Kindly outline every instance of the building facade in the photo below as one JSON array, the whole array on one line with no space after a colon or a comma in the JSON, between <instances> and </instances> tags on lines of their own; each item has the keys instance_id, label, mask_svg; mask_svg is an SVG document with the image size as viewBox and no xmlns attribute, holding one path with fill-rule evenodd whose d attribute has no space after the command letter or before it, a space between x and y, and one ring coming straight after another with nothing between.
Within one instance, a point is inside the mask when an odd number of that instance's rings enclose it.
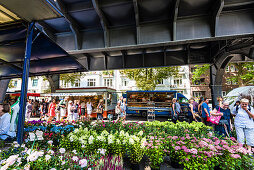
<instances>
[{"instance_id":1,"label":"building facade","mask_svg":"<svg viewBox=\"0 0 254 170\"><path fill-rule=\"evenodd\" d=\"M69 83L66 84L64 81L60 81L60 88L69 88L92 87L108 87L113 88L117 90L117 92L124 92L130 90L139 90L134 80L129 79L118 70L113 70L115 71L110 71L105 74L105 71L99 71L87 72L80 80L76 80L73 84ZM181 66L179 69L179 77L171 77L167 79L161 80L157 86L156 86L155 90L175 90L183 94L188 98L191 96L189 66ZM28 84L28 92L37 93L47 93L49 88L49 83L41 77L37 77L29 80ZM8 92L20 91L21 87L21 79L13 79L12 83L13 83L14 88L8 88Z\"/></svg>"},{"instance_id":2,"label":"building facade","mask_svg":"<svg viewBox=\"0 0 254 170\"><path fill-rule=\"evenodd\" d=\"M190 76L190 81L191 93L190 95L196 99L203 97L211 98L210 77L210 71L208 71L200 77L200 80L194 81L192 79L192 73L193 73L195 69L194 65L190 65L189 67L190 73L189 78ZM231 81L229 78L237 73L237 69L233 66L235 65L228 65L225 70L225 71L222 82L222 93L221 95L222 97L227 95L227 93L235 88L239 87L238 83L236 82Z\"/></svg>"}]
</instances>

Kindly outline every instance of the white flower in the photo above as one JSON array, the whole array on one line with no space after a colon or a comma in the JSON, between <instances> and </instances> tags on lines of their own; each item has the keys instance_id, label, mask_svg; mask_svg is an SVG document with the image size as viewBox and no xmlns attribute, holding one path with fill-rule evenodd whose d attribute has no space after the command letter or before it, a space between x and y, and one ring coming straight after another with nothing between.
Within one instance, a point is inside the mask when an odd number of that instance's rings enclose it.
<instances>
[{"instance_id":1,"label":"white flower","mask_svg":"<svg viewBox=\"0 0 254 170\"><path fill-rule=\"evenodd\" d=\"M51 168L50 170L57 170L55 168Z\"/></svg>"},{"instance_id":2,"label":"white flower","mask_svg":"<svg viewBox=\"0 0 254 170\"><path fill-rule=\"evenodd\" d=\"M80 146L83 148L85 148L85 145Z\"/></svg>"},{"instance_id":3,"label":"white flower","mask_svg":"<svg viewBox=\"0 0 254 170\"><path fill-rule=\"evenodd\" d=\"M59 156L59 159L62 160L63 158L63 156Z\"/></svg>"},{"instance_id":4,"label":"white flower","mask_svg":"<svg viewBox=\"0 0 254 170\"><path fill-rule=\"evenodd\" d=\"M93 143L94 137L91 135L88 140L88 143L91 144Z\"/></svg>"},{"instance_id":5,"label":"white flower","mask_svg":"<svg viewBox=\"0 0 254 170\"><path fill-rule=\"evenodd\" d=\"M54 153L54 151L53 150L49 150L48 153L50 153L52 156Z\"/></svg>"},{"instance_id":6,"label":"white flower","mask_svg":"<svg viewBox=\"0 0 254 170\"><path fill-rule=\"evenodd\" d=\"M71 151L75 154L77 154L77 151L75 150Z\"/></svg>"},{"instance_id":7,"label":"white flower","mask_svg":"<svg viewBox=\"0 0 254 170\"><path fill-rule=\"evenodd\" d=\"M32 152L27 158L27 162L32 162L37 160L39 156L38 152L34 151L36 152Z\"/></svg>"},{"instance_id":8,"label":"white flower","mask_svg":"<svg viewBox=\"0 0 254 170\"><path fill-rule=\"evenodd\" d=\"M79 161L79 166L80 164L81 168L83 168L87 166L87 160L85 159L83 159Z\"/></svg>"},{"instance_id":9,"label":"white flower","mask_svg":"<svg viewBox=\"0 0 254 170\"><path fill-rule=\"evenodd\" d=\"M117 139L116 142L118 144L120 144L121 143L119 139Z\"/></svg>"},{"instance_id":10,"label":"white flower","mask_svg":"<svg viewBox=\"0 0 254 170\"><path fill-rule=\"evenodd\" d=\"M63 165L67 162L64 161L62 161L62 165Z\"/></svg>"},{"instance_id":11,"label":"white flower","mask_svg":"<svg viewBox=\"0 0 254 170\"><path fill-rule=\"evenodd\" d=\"M132 145L136 142L131 138L129 138L129 144Z\"/></svg>"},{"instance_id":12,"label":"white flower","mask_svg":"<svg viewBox=\"0 0 254 170\"><path fill-rule=\"evenodd\" d=\"M70 142L73 142L74 140L72 135L70 138Z\"/></svg>"},{"instance_id":13,"label":"white flower","mask_svg":"<svg viewBox=\"0 0 254 170\"><path fill-rule=\"evenodd\" d=\"M123 143L124 144L126 144L126 140L124 138Z\"/></svg>"},{"instance_id":14,"label":"white flower","mask_svg":"<svg viewBox=\"0 0 254 170\"><path fill-rule=\"evenodd\" d=\"M50 139L47 143L51 145L53 144L53 141L51 140Z\"/></svg>"},{"instance_id":15,"label":"white flower","mask_svg":"<svg viewBox=\"0 0 254 170\"><path fill-rule=\"evenodd\" d=\"M104 149L100 148L99 150L98 148L98 152L103 155L105 155L106 151L106 149Z\"/></svg>"},{"instance_id":16,"label":"white flower","mask_svg":"<svg viewBox=\"0 0 254 170\"><path fill-rule=\"evenodd\" d=\"M21 147L24 148L25 148L25 144L22 144Z\"/></svg>"},{"instance_id":17,"label":"white flower","mask_svg":"<svg viewBox=\"0 0 254 170\"><path fill-rule=\"evenodd\" d=\"M6 161L6 165L7 163L9 167L10 166L13 165L16 161L18 157L18 155L14 155L10 156Z\"/></svg>"},{"instance_id":18,"label":"white flower","mask_svg":"<svg viewBox=\"0 0 254 170\"><path fill-rule=\"evenodd\" d=\"M143 131L141 131L137 134L140 136L144 135L143 134Z\"/></svg>"},{"instance_id":19,"label":"white flower","mask_svg":"<svg viewBox=\"0 0 254 170\"><path fill-rule=\"evenodd\" d=\"M125 133L122 129L120 132L120 136L125 136Z\"/></svg>"},{"instance_id":20,"label":"white flower","mask_svg":"<svg viewBox=\"0 0 254 170\"><path fill-rule=\"evenodd\" d=\"M51 156L50 155L46 155L45 158L47 162L49 159L51 159Z\"/></svg>"},{"instance_id":21,"label":"white flower","mask_svg":"<svg viewBox=\"0 0 254 170\"><path fill-rule=\"evenodd\" d=\"M30 164L26 164L24 168L24 170L30 170Z\"/></svg>"},{"instance_id":22,"label":"white flower","mask_svg":"<svg viewBox=\"0 0 254 170\"><path fill-rule=\"evenodd\" d=\"M60 148L59 150L61 154L65 153L66 149L65 151L65 148Z\"/></svg>"},{"instance_id":23,"label":"white flower","mask_svg":"<svg viewBox=\"0 0 254 170\"><path fill-rule=\"evenodd\" d=\"M146 143L146 138L142 138L141 143L141 148L144 148Z\"/></svg>"},{"instance_id":24,"label":"white flower","mask_svg":"<svg viewBox=\"0 0 254 170\"><path fill-rule=\"evenodd\" d=\"M44 155L44 151L38 151L37 154L38 152L38 156L40 156L40 157Z\"/></svg>"},{"instance_id":25,"label":"white flower","mask_svg":"<svg viewBox=\"0 0 254 170\"><path fill-rule=\"evenodd\" d=\"M115 138L111 133L108 137L108 144L114 143L114 138Z\"/></svg>"},{"instance_id":26,"label":"white flower","mask_svg":"<svg viewBox=\"0 0 254 170\"><path fill-rule=\"evenodd\" d=\"M77 156L73 156L72 159L73 161L77 162L78 161L78 157Z\"/></svg>"}]
</instances>

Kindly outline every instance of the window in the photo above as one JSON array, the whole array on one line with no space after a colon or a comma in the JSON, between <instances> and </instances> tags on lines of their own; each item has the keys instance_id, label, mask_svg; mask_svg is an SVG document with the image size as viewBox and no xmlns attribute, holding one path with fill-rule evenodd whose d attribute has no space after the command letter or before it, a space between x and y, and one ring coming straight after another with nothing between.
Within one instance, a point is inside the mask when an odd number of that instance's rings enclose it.
<instances>
[{"instance_id":1,"label":"window","mask_svg":"<svg viewBox=\"0 0 254 170\"><path fill-rule=\"evenodd\" d=\"M232 72L236 72L236 69L234 65L231 65L230 68L231 73Z\"/></svg>"},{"instance_id":2,"label":"window","mask_svg":"<svg viewBox=\"0 0 254 170\"><path fill-rule=\"evenodd\" d=\"M226 83L227 85L231 85L231 80L228 80L227 78Z\"/></svg>"},{"instance_id":3,"label":"window","mask_svg":"<svg viewBox=\"0 0 254 170\"><path fill-rule=\"evenodd\" d=\"M183 85L182 80L182 76L178 77L175 77L174 80L174 85L181 86Z\"/></svg>"},{"instance_id":4,"label":"window","mask_svg":"<svg viewBox=\"0 0 254 170\"><path fill-rule=\"evenodd\" d=\"M195 85L205 85L205 78L201 78L201 79L195 81L194 84Z\"/></svg>"},{"instance_id":5,"label":"window","mask_svg":"<svg viewBox=\"0 0 254 170\"><path fill-rule=\"evenodd\" d=\"M74 85L74 87L80 87L80 80L75 80Z\"/></svg>"},{"instance_id":6,"label":"window","mask_svg":"<svg viewBox=\"0 0 254 170\"><path fill-rule=\"evenodd\" d=\"M13 85L16 89L17 85L17 80L13 81Z\"/></svg>"},{"instance_id":7,"label":"window","mask_svg":"<svg viewBox=\"0 0 254 170\"><path fill-rule=\"evenodd\" d=\"M122 86L126 87L127 85L128 87L128 82L126 78L123 78L122 81Z\"/></svg>"},{"instance_id":8,"label":"window","mask_svg":"<svg viewBox=\"0 0 254 170\"><path fill-rule=\"evenodd\" d=\"M87 86L92 87L94 87L96 84L96 79L87 79Z\"/></svg>"},{"instance_id":9,"label":"window","mask_svg":"<svg viewBox=\"0 0 254 170\"><path fill-rule=\"evenodd\" d=\"M33 79L32 82L32 87L37 87L38 83L38 79Z\"/></svg>"},{"instance_id":10,"label":"window","mask_svg":"<svg viewBox=\"0 0 254 170\"><path fill-rule=\"evenodd\" d=\"M158 85L163 85L164 84L164 80L163 79L159 79L157 80L156 80Z\"/></svg>"},{"instance_id":11,"label":"window","mask_svg":"<svg viewBox=\"0 0 254 170\"><path fill-rule=\"evenodd\" d=\"M226 96L227 95L226 91L222 91L222 97Z\"/></svg>"},{"instance_id":12,"label":"window","mask_svg":"<svg viewBox=\"0 0 254 170\"><path fill-rule=\"evenodd\" d=\"M236 81L232 80L232 85L237 85L239 83Z\"/></svg>"},{"instance_id":13,"label":"window","mask_svg":"<svg viewBox=\"0 0 254 170\"><path fill-rule=\"evenodd\" d=\"M193 93L193 97L198 98L202 96L205 96L205 92L203 91L194 91Z\"/></svg>"},{"instance_id":14,"label":"window","mask_svg":"<svg viewBox=\"0 0 254 170\"><path fill-rule=\"evenodd\" d=\"M227 72L229 72L229 67L231 66L227 66L225 70Z\"/></svg>"},{"instance_id":15,"label":"window","mask_svg":"<svg viewBox=\"0 0 254 170\"><path fill-rule=\"evenodd\" d=\"M104 86L108 87L112 87L113 85L113 79L111 78L105 78L104 81Z\"/></svg>"}]
</instances>

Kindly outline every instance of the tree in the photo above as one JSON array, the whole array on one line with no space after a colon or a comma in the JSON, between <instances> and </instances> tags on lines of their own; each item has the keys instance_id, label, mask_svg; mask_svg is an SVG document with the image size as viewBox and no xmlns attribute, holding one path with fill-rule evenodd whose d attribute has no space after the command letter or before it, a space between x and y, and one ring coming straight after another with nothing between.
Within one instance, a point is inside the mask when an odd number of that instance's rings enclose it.
<instances>
[{"instance_id":1,"label":"tree","mask_svg":"<svg viewBox=\"0 0 254 170\"><path fill-rule=\"evenodd\" d=\"M79 72L80 73L74 73L60 74L60 80L61 80L63 81L65 85L69 83L73 84L72 85L74 84L76 80L80 80L80 79L87 74L83 73Z\"/></svg>"},{"instance_id":2,"label":"tree","mask_svg":"<svg viewBox=\"0 0 254 170\"><path fill-rule=\"evenodd\" d=\"M160 81L163 81L163 79L166 79L172 76L178 76L178 67L161 67L159 68L151 68L133 69L129 69L120 71L121 73L125 75L130 79L135 80L136 82L137 87L142 90L154 90L156 86L157 85L158 85Z\"/></svg>"},{"instance_id":3,"label":"tree","mask_svg":"<svg viewBox=\"0 0 254 170\"><path fill-rule=\"evenodd\" d=\"M246 62L242 63L230 63L229 66L233 65L237 70L235 71L237 72L233 72L231 76L227 78L227 79L239 84L239 86L252 85L254 84L254 62ZM200 79L199 77L204 74L207 75L209 74L209 64L204 64L206 65L200 65L202 66L197 65L193 66L195 67L194 73L193 71L192 81L195 81Z\"/></svg>"}]
</instances>

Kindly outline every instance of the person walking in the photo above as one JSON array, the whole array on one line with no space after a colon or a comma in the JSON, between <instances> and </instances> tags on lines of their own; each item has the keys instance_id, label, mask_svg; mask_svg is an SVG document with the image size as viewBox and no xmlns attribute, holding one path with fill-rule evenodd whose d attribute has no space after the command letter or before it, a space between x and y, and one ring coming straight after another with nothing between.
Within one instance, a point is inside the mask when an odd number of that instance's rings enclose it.
<instances>
[{"instance_id":1,"label":"person walking","mask_svg":"<svg viewBox=\"0 0 254 170\"><path fill-rule=\"evenodd\" d=\"M210 114L210 109L208 105L209 101L209 99L207 98L205 98L204 101L201 106L202 114L202 122L206 125L211 125L210 120L209 122Z\"/></svg>"},{"instance_id":2,"label":"person walking","mask_svg":"<svg viewBox=\"0 0 254 170\"><path fill-rule=\"evenodd\" d=\"M77 121L79 117L80 109L79 101L78 100L74 100L74 120Z\"/></svg>"},{"instance_id":3,"label":"person walking","mask_svg":"<svg viewBox=\"0 0 254 170\"><path fill-rule=\"evenodd\" d=\"M59 105L60 109L60 120L63 121L63 120L66 116L67 109L68 97L65 97L64 99L60 101Z\"/></svg>"},{"instance_id":4,"label":"person walking","mask_svg":"<svg viewBox=\"0 0 254 170\"><path fill-rule=\"evenodd\" d=\"M173 122L176 123L177 120L181 110L180 104L178 103L176 98L173 98L172 102L173 102L172 106L173 116L172 114L173 118Z\"/></svg>"},{"instance_id":5,"label":"person walking","mask_svg":"<svg viewBox=\"0 0 254 170\"><path fill-rule=\"evenodd\" d=\"M48 114L48 104L43 98L42 101L40 105L41 110L40 108L41 112L41 119L45 118L43 119L47 118L46 117L47 112Z\"/></svg>"},{"instance_id":6,"label":"person walking","mask_svg":"<svg viewBox=\"0 0 254 170\"><path fill-rule=\"evenodd\" d=\"M102 120L103 118L103 99L100 99L99 103L97 107L97 120Z\"/></svg>"},{"instance_id":7,"label":"person walking","mask_svg":"<svg viewBox=\"0 0 254 170\"><path fill-rule=\"evenodd\" d=\"M92 103L90 97L88 101L86 104L87 116L88 120L92 119L91 118L92 110Z\"/></svg>"},{"instance_id":8,"label":"person walking","mask_svg":"<svg viewBox=\"0 0 254 170\"><path fill-rule=\"evenodd\" d=\"M221 117L220 121L218 125L215 125L215 132L220 135L227 136L229 137L231 135L229 135L232 128L231 119L231 112L229 108L229 103L224 101L224 102L218 104L211 113L211 115L216 116L221 116Z\"/></svg>"},{"instance_id":9,"label":"person walking","mask_svg":"<svg viewBox=\"0 0 254 170\"><path fill-rule=\"evenodd\" d=\"M188 116L189 120L188 118L189 123L193 122L194 120L198 122L197 117L196 119L196 114L194 113L196 113L194 109L194 99L190 99L189 101L188 112Z\"/></svg>"},{"instance_id":10,"label":"person walking","mask_svg":"<svg viewBox=\"0 0 254 170\"><path fill-rule=\"evenodd\" d=\"M247 145L248 151L251 151L251 147L254 147L254 108L249 105L249 100L245 98L242 98L240 102L240 106L236 107L235 106L232 112L232 115L235 116L234 122L237 136L237 141L242 144L245 144L245 139Z\"/></svg>"},{"instance_id":11,"label":"person walking","mask_svg":"<svg viewBox=\"0 0 254 170\"><path fill-rule=\"evenodd\" d=\"M31 99L29 99L26 106L26 112L25 116L28 122L30 119L33 108Z\"/></svg>"},{"instance_id":12,"label":"person walking","mask_svg":"<svg viewBox=\"0 0 254 170\"><path fill-rule=\"evenodd\" d=\"M84 100L83 100L80 105L81 109L81 115L80 113L81 121L84 121L85 117L85 112L86 104Z\"/></svg>"},{"instance_id":13,"label":"person walking","mask_svg":"<svg viewBox=\"0 0 254 170\"><path fill-rule=\"evenodd\" d=\"M70 100L68 103L68 121L71 121L75 120L74 117L74 111L75 109L72 101Z\"/></svg>"},{"instance_id":14,"label":"person walking","mask_svg":"<svg viewBox=\"0 0 254 170\"><path fill-rule=\"evenodd\" d=\"M53 99L49 106L49 117L48 122L52 121L54 118L56 114L55 115L56 105L56 101L57 100Z\"/></svg>"},{"instance_id":15,"label":"person walking","mask_svg":"<svg viewBox=\"0 0 254 170\"><path fill-rule=\"evenodd\" d=\"M198 112L201 117L202 117L202 107L201 107L204 101L202 96L199 101L198 108Z\"/></svg>"}]
</instances>

